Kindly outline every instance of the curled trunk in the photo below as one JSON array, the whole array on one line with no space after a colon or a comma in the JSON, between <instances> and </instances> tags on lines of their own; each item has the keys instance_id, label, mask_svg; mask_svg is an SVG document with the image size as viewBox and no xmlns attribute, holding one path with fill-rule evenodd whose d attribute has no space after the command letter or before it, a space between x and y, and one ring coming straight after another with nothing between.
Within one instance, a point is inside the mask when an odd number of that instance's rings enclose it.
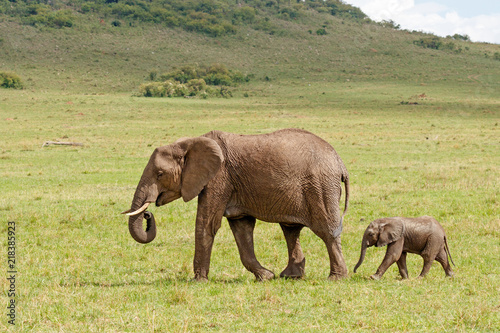
<instances>
[{"instance_id":1,"label":"curled trunk","mask_svg":"<svg viewBox=\"0 0 500 333\"><path fill-rule=\"evenodd\" d=\"M364 260L367 248L367 240L365 234L363 237L361 251L360 258L358 262L355 266L353 272L354 270L354 274Z\"/></svg>"},{"instance_id":2,"label":"curled trunk","mask_svg":"<svg viewBox=\"0 0 500 333\"><path fill-rule=\"evenodd\" d=\"M156 226L155 219L152 213L148 211L144 211L135 215L129 216L129 230L132 237L139 243L148 243L155 239L156 233ZM134 212L144 208L144 204L148 202L154 201L157 195L157 191L151 191L151 189L142 178L135 192L130 211ZM143 227L143 219L147 219L147 225L145 231ZM155 185L153 190L156 190Z\"/></svg>"},{"instance_id":3,"label":"curled trunk","mask_svg":"<svg viewBox=\"0 0 500 333\"><path fill-rule=\"evenodd\" d=\"M137 242L142 243L148 243L152 241L156 236L156 225L154 216L151 212L147 211L146 212L133 216L129 216L129 230L131 235ZM143 219L146 219L147 223L146 230L143 229Z\"/></svg>"}]
</instances>

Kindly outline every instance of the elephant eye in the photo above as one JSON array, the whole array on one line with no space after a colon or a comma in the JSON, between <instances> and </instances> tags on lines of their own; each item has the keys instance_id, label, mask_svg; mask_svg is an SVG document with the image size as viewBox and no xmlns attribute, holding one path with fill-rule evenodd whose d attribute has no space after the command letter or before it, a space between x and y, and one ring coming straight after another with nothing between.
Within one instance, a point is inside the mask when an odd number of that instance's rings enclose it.
<instances>
[{"instance_id":1,"label":"elephant eye","mask_svg":"<svg viewBox=\"0 0 500 333\"><path fill-rule=\"evenodd\" d=\"M157 175L157 179L159 179L163 176L164 172L163 171L159 171Z\"/></svg>"}]
</instances>

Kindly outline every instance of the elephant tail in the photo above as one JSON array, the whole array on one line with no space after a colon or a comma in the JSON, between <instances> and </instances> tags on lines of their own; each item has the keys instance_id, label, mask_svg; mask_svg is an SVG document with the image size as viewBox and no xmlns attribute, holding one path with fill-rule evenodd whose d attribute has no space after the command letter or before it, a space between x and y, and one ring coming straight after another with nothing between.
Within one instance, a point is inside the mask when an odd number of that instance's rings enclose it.
<instances>
[{"instance_id":1,"label":"elephant tail","mask_svg":"<svg viewBox=\"0 0 500 333\"><path fill-rule=\"evenodd\" d=\"M343 213L341 218L343 221L343 219L346 214L348 209L349 195L349 176L346 169L344 171L341 179L343 183L344 181L345 191L345 204Z\"/></svg>"},{"instance_id":2,"label":"elephant tail","mask_svg":"<svg viewBox=\"0 0 500 333\"><path fill-rule=\"evenodd\" d=\"M444 237L445 249L447 253L450 258L451 261L454 266L457 266L454 263L450 252L449 249L446 236Z\"/></svg>"}]
</instances>

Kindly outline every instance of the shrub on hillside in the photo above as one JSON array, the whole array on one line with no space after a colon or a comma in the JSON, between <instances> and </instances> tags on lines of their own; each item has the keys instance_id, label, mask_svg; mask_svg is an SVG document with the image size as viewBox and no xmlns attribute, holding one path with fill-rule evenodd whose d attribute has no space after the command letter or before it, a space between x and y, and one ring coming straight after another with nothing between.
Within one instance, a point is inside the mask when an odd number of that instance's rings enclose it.
<instances>
[{"instance_id":1,"label":"shrub on hillside","mask_svg":"<svg viewBox=\"0 0 500 333\"><path fill-rule=\"evenodd\" d=\"M399 23L398 25L395 21L391 20L382 20L382 21L378 23L378 24L382 26L382 27L389 28L397 30L401 29L401 27Z\"/></svg>"},{"instance_id":2,"label":"shrub on hillside","mask_svg":"<svg viewBox=\"0 0 500 333\"><path fill-rule=\"evenodd\" d=\"M60 28L67 27L72 27L73 25L73 20L74 20L72 12L68 10L60 10L50 14L48 17L48 25L52 27Z\"/></svg>"},{"instance_id":3,"label":"shrub on hillside","mask_svg":"<svg viewBox=\"0 0 500 333\"><path fill-rule=\"evenodd\" d=\"M0 87L6 88L21 89L23 88L23 84L21 78L17 75L13 73L0 72Z\"/></svg>"},{"instance_id":4,"label":"shrub on hillside","mask_svg":"<svg viewBox=\"0 0 500 333\"><path fill-rule=\"evenodd\" d=\"M300 16L300 12L302 8L301 5L297 5L293 7L285 7L280 9L279 12L281 18L287 20L292 20L296 19Z\"/></svg>"},{"instance_id":5,"label":"shrub on hillside","mask_svg":"<svg viewBox=\"0 0 500 333\"><path fill-rule=\"evenodd\" d=\"M73 26L74 16L70 10L53 10L49 5L39 4L32 4L28 6L27 5L23 20L26 23L35 26L39 26L39 25L52 27L56 28L71 27Z\"/></svg>"},{"instance_id":6,"label":"shrub on hillside","mask_svg":"<svg viewBox=\"0 0 500 333\"><path fill-rule=\"evenodd\" d=\"M448 35L447 38L451 38L457 40L466 41L470 41L470 37L467 34L463 35L458 34L454 34L453 36Z\"/></svg>"},{"instance_id":7,"label":"shrub on hillside","mask_svg":"<svg viewBox=\"0 0 500 333\"><path fill-rule=\"evenodd\" d=\"M247 6L234 10L233 15L233 22L235 23L239 22L252 23L255 21L256 14L257 14L255 9L251 7Z\"/></svg>"},{"instance_id":8,"label":"shrub on hillside","mask_svg":"<svg viewBox=\"0 0 500 333\"><path fill-rule=\"evenodd\" d=\"M420 39L413 42L414 44L422 47L427 48L438 50L454 50L455 48L455 43L454 43L450 41L448 42L444 42L442 38L437 37L433 36L434 37L430 37L420 38Z\"/></svg>"},{"instance_id":9,"label":"shrub on hillside","mask_svg":"<svg viewBox=\"0 0 500 333\"><path fill-rule=\"evenodd\" d=\"M322 28L321 28L317 30L316 33L318 35L325 35L327 34L326 29Z\"/></svg>"}]
</instances>

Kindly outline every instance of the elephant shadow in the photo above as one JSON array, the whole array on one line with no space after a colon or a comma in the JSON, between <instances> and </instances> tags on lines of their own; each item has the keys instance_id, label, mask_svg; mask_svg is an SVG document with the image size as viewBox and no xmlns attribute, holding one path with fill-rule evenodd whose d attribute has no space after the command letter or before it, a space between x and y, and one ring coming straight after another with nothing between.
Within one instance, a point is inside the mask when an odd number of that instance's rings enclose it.
<instances>
[{"instance_id":1,"label":"elephant shadow","mask_svg":"<svg viewBox=\"0 0 500 333\"><path fill-rule=\"evenodd\" d=\"M117 288L129 286L141 286L164 287L175 286L179 284L183 284L194 285L201 283L194 278L182 277L167 277L165 278L159 278L154 280L148 281L113 282L103 281L93 280L95 281L79 281L78 286L82 287L86 287ZM234 278L221 278L211 279L209 283L225 285L229 284L243 284L249 282L256 283L260 282L255 280L242 277L236 277ZM69 283L64 286L75 286L77 283Z\"/></svg>"}]
</instances>

